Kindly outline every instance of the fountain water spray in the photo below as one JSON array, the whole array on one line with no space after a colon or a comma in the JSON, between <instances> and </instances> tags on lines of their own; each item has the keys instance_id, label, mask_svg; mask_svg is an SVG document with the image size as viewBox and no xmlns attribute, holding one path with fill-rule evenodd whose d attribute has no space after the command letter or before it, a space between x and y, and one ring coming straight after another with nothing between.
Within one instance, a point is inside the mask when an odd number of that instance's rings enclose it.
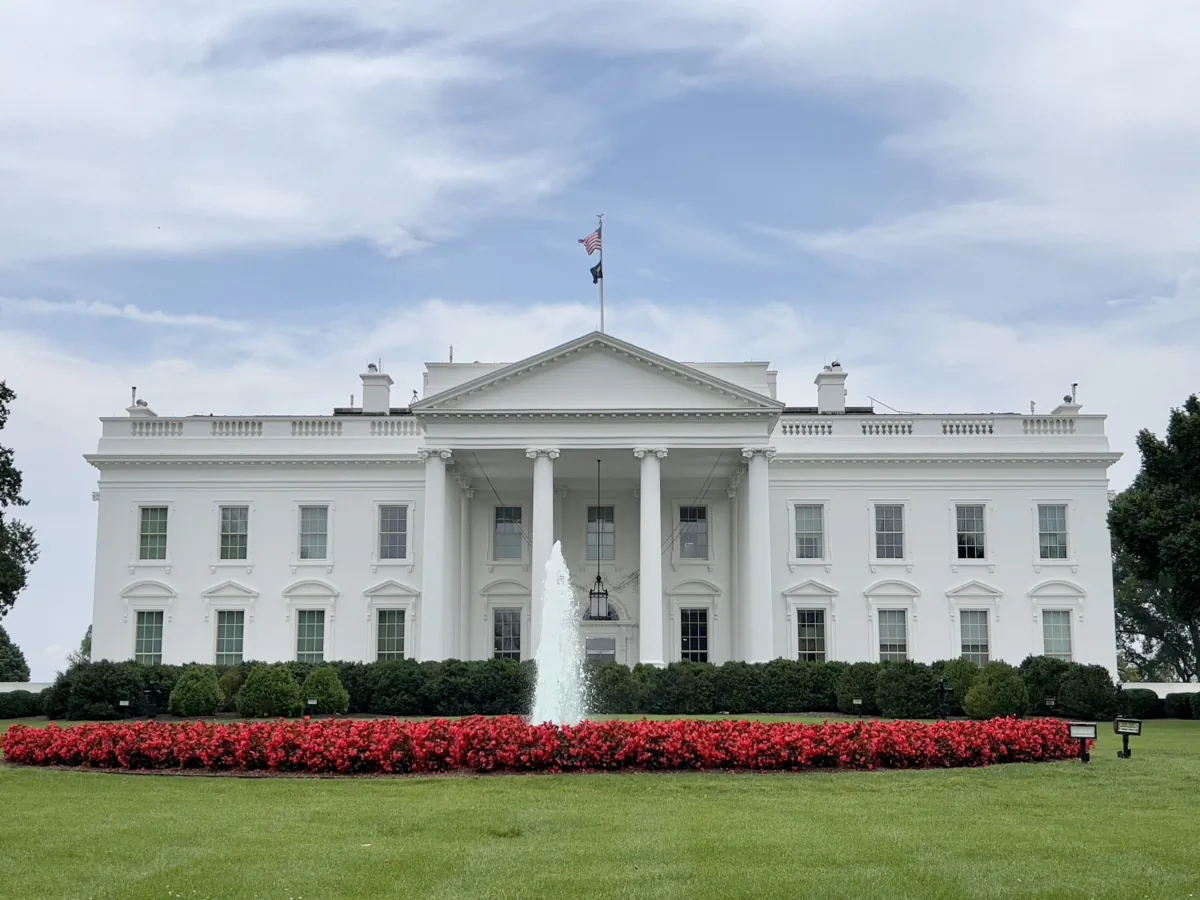
<instances>
[{"instance_id":1,"label":"fountain water spray","mask_svg":"<svg viewBox=\"0 0 1200 900\"><path fill-rule=\"evenodd\" d=\"M547 722L559 725L576 725L585 718L585 690L584 647L580 624L581 611L578 607L560 542L555 542L545 568L540 642L536 650L537 676L531 720L535 724Z\"/></svg>"}]
</instances>

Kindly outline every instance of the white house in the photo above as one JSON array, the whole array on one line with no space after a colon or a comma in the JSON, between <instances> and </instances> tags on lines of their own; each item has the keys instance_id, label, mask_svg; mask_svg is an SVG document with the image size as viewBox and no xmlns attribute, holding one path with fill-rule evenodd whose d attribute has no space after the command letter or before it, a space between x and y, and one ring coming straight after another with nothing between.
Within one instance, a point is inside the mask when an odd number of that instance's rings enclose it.
<instances>
[{"instance_id":1,"label":"white house","mask_svg":"<svg viewBox=\"0 0 1200 900\"><path fill-rule=\"evenodd\" d=\"M516 364L429 363L422 398L405 408L392 405L390 376L373 368L362 376L362 405L324 416L164 417L138 400L122 418L105 418L98 451L86 458L100 471L93 657L152 661L345 660L532 657L540 634L540 574L555 540L559 540L586 610L582 623L589 655L624 662L767 660L1005 659L1047 653L1116 669L1106 470L1114 461L1100 415L1083 415L1071 401L1046 414L885 415L844 405L846 372L836 363L816 375L817 405L791 408L776 398L776 374L766 362L683 364L594 332ZM608 609L592 609L586 597L598 573L609 596Z\"/></svg>"}]
</instances>

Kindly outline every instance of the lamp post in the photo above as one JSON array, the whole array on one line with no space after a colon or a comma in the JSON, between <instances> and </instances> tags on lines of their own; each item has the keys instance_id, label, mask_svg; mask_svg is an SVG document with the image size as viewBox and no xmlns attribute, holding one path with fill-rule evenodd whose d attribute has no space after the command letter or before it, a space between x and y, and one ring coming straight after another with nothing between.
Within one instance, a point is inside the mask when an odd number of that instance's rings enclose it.
<instances>
[{"instance_id":1,"label":"lamp post","mask_svg":"<svg viewBox=\"0 0 1200 900\"><path fill-rule=\"evenodd\" d=\"M600 476L601 460L597 459L596 527L597 531L597 574L592 588L589 592L589 606L588 619L607 620L609 616L609 594L603 583L601 570L603 524L600 519Z\"/></svg>"},{"instance_id":2,"label":"lamp post","mask_svg":"<svg viewBox=\"0 0 1200 900\"><path fill-rule=\"evenodd\" d=\"M939 697L938 717L941 719L947 719L950 715L952 710L950 700L952 693L951 689L946 679L942 678L939 683L938 691Z\"/></svg>"}]
</instances>

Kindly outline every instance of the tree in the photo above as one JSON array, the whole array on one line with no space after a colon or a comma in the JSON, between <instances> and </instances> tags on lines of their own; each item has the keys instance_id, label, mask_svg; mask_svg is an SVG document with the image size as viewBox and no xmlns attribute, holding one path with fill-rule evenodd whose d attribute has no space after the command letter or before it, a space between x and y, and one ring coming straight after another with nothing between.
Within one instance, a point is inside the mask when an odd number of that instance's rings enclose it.
<instances>
[{"instance_id":1,"label":"tree","mask_svg":"<svg viewBox=\"0 0 1200 900\"><path fill-rule=\"evenodd\" d=\"M13 450L0 445L0 620L15 603L17 596L26 585L29 570L39 555L32 528L15 519L5 521L5 510L11 506L24 506L28 504L20 495L22 479L13 462ZM0 432L5 427L9 413L8 404L16 398L15 393L0 380Z\"/></svg>"},{"instance_id":2,"label":"tree","mask_svg":"<svg viewBox=\"0 0 1200 900\"><path fill-rule=\"evenodd\" d=\"M67 658L68 665L73 666L90 661L92 637L92 627L90 624L81 642L78 650L68 653Z\"/></svg>"},{"instance_id":3,"label":"tree","mask_svg":"<svg viewBox=\"0 0 1200 900\"><path fill-rule=\"evenodd\" d=\"M4 629L0 626L0 682L6 681L27 682L30 678L30 672L25 658L19 647L13 643Z\"/></svg>"},{"instance_id":4,"label":"tree","mask_svg":"<svg viewBox=\"0 0 1200 900\"><path fill-rule=\"evenodd\" d=\"M1131 486L1114 500L1108 515L1114 544L1114 571L1119 639L1127 658L1143 672L1161 674L1169 672L1181 680L1193 680L1200 675L1200 446L1200 398L1192 394L1181 409L1171 410L1165 442L1144 428L1136 439L1143 466Z\"/></svg>"}]
</instances>

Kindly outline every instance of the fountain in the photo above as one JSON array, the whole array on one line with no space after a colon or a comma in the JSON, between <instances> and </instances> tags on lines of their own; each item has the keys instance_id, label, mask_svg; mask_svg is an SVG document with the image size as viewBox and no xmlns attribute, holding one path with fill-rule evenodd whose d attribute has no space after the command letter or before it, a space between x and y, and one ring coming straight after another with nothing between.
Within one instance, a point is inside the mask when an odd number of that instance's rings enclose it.
<instances>
[{"instance_id":1,"label":"fountain","mask_svg":"<svg viewBox=\"0 0 1200 900\"><path fill-rule=\"evenodd\" d=\"M585 714L585 689L584 648L580 625L580 614L559 541L555 543L545 567L540 641L536 650L537 676L531 719L534 724L549 722L558 725L573 725L581 722Z\"/></svg>"}]
</instances>

